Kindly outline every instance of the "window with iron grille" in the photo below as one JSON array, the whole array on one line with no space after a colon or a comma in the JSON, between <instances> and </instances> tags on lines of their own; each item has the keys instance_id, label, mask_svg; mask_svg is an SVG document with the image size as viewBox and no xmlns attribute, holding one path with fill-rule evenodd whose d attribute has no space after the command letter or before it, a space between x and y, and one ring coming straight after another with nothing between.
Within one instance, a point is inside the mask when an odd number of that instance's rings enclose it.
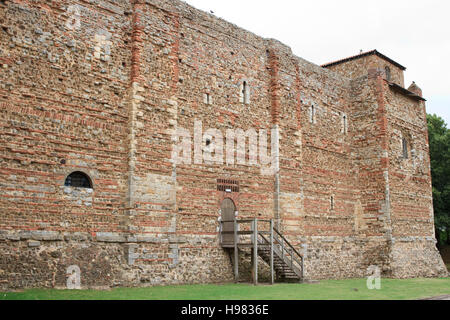
<instances>
[{"instance_id":1,"label":"window with iron grille","mask_svg":"<svg viewBox=\"0 0 450 320\"><path fill-rule=\"evenodd\" d=\"M223 179L217 179L217 191L228 192L239 192L239 181L235 180Z\"/></svg>"}]
</instances>

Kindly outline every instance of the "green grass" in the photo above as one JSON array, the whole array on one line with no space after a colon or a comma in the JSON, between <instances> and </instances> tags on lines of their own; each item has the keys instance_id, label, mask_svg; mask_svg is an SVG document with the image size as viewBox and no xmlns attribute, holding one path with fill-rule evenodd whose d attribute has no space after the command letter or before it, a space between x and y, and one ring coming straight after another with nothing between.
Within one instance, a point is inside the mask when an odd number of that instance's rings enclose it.
<instances>
[{"instance_id":1,"label":"green grass","mask_svg":"<svg viewBox=\"0 0 450 320\"><path fill-rule=\"evenodd\" d=\"M318 284L288 284L264 285L256 286L244 284L202 285L170 286L162 287L132 288L119 288L105 291L89 290L58 290L34 289L21 292L0 292L0 300L210 300L329 300L408 300L450 294L450 278L442 278L440 279L409 279L405 280L389 279L382 279L381 290L367 290L365 279L342 280L332 280L322 281Z\"/></svg>"}]
</instances>

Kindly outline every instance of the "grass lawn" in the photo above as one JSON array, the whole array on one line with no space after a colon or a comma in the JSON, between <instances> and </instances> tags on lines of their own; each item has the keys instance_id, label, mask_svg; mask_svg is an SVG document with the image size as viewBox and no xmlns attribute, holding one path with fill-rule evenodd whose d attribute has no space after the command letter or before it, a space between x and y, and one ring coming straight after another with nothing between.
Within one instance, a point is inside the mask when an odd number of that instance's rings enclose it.
<instances>
[{"instance_id":1,"label":"grass lawn","mask_svg":"<svg viewBox=\"0 0 450 320\"><path fill-rule=\"evenodd\" d=\"M0 300L128 300L266 300L409 300L450 294L450 278L443 278L439 279L409 279L405 280L389 279L381 279L381 290L368 290L366 286L366 279L342 280L332 280L322 281L317 284L283 284L254 286L246 284L198 285L174 286L139 288L119 288L106 291L86 290L56 290L34 289L21 292L0 292Z\"/></svg>"}]
</instances>

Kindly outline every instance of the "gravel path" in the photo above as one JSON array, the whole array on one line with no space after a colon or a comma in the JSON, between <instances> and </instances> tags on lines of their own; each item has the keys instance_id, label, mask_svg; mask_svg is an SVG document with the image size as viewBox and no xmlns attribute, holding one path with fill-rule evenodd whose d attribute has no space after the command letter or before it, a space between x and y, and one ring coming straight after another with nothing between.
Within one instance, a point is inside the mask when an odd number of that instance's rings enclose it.
<instances>
[{"instance_id":1,"label":"gravel path","mask_svg":"<svg viewBox=\"0 0 450 320\"><path fill-rule=\"evenodd\" d=\"M419 300L450 300L450 295L443 295L441 296L434 297L422 299Z\"/></svg>"}]
</instances>

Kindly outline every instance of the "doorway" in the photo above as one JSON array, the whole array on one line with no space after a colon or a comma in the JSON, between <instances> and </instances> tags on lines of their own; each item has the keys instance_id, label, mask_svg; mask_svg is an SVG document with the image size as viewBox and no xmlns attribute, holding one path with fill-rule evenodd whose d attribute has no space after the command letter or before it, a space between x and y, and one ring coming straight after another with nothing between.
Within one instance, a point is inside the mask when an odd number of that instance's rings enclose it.
<instances>
[{"instance_id":1,"label":"doorway","mask_svg":"<svg viewBox=\"0 0 450 320\"><path fill-rule=\"evenodd\" d=\"M225 221L222 226L222 231L231 233L222 233L222 246L234 246L234 234L231 232L234 232L234 222L235 218L236 207L232 199L226 198L228 199L224 199L221 205L221 221Z\"/></svg>"}]
</instances>

